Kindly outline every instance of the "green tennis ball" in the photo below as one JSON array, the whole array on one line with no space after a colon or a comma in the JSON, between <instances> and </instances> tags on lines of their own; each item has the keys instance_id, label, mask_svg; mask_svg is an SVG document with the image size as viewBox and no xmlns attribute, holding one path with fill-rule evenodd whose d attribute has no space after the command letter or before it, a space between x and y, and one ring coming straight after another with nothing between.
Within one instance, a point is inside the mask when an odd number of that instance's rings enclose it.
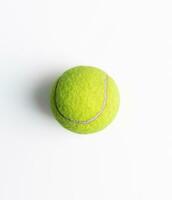
<instances>
[{"instance_id":1,"label":"green tennis ball","mask_svg":"<svg viewBox=\"0 0 172 200\"><path fill-rule=\"evenodd\" d=\"M55 117L60 123L64 127L74 132L86 134L87 133L91 133L99 131L105 128L109 124L110 124L116 115L119 107L119 94L117 86L113 79L100 69L94 67L86 66L77 66L66 71L56 82L53 86L51 93L51 108L53 113Z\"/></svg>"}]
</instances>

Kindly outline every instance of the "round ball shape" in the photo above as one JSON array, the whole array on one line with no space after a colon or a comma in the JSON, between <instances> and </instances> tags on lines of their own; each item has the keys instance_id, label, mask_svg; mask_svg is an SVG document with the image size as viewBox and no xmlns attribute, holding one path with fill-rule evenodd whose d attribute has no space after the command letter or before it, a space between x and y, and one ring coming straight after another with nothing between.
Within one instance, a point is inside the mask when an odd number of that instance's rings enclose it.
<instances>
[{"instance_id":1,"label":"round ball shape","mask_svg":"<svg viewBox=\"0 0 172 200\"><path fill-rule=\"evenodd\" d=\"M78 66L68 70L62 74L55 83L52 88L51 95L51 109L55 117L60 123L64 127L74 132L83 134L92 133L99 131L105 128L109 124L110 124L116 115L119 108L119 101L120 103L119 92L117 86L113 79L109 76L103 71L95 67L85 66Z\"/></svg>"}]
</instances>

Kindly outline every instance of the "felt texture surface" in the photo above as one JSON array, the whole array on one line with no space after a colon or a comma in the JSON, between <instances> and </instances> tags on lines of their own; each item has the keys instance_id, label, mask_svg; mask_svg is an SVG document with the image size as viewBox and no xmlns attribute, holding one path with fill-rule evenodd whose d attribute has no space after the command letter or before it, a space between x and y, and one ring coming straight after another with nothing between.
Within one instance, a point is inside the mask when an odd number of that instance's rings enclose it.
<instances>
[{"instance_id":1,"label":"felt texture surface","mask_svg":"<svg viewBox=\"0 0 172 200\"><path fill-rule=\"evenodd\" d=\"M79 133L93 133L101 130L105 128L109 124L110 124L116 115L119 108L119 104L120 100L119 93L117 86L113 79L104 72L96 67L84 66L77 66L66 71L54 84L51 91L51 109L55 117L60 123L64 127L74 132Z\"/></svg>"}]
</instances>

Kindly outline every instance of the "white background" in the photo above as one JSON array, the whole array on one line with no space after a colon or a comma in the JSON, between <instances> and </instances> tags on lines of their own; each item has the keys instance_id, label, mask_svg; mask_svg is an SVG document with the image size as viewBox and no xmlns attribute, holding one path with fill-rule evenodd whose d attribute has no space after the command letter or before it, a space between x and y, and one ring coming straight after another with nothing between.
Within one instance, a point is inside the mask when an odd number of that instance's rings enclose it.
<instances>
[{"instance_id":1,"label":"white background","mask_svg":"<svg viewBox=\"0 0 172 200\"><path fill-rule=\"evenodd\" d=\"M172 200L172 195L172 5L171 0L147 0L143 1L133 0L57 0L0 0L0 7L0 200L125 200ZM121 104L120 111L115 121L107 128L99 133L91 135L82 135L71 133L60 126L53 118L49 109L49 89L51 84L58 75L69 68L79 64L98 66L109 73L117 81L121 96Z\"/></svg>"}]
</instances>

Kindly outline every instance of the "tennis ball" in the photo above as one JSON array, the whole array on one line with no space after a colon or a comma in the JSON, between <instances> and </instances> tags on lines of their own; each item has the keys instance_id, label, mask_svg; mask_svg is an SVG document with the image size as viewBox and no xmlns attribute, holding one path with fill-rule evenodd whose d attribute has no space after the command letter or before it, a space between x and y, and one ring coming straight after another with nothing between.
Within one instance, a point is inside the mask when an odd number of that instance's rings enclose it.
<instances>
[{"instance_id":1,"label":"tennis ball","mask_svg":"<svg viewBox=\"0 0 172 200\"><path fill-rule=\"evenodd\" d=\"M117 113L119 106L119 94L117 86L113 79L104 72L96 67L84 66L77 66L66 71L62 75L55 83L52 88L51 95L51 109L55 117L60 123L64 127L72 131L77 133L81 133L85 134L99 131L105 128L113 120Z\"/></svg>"}]
</instances>

